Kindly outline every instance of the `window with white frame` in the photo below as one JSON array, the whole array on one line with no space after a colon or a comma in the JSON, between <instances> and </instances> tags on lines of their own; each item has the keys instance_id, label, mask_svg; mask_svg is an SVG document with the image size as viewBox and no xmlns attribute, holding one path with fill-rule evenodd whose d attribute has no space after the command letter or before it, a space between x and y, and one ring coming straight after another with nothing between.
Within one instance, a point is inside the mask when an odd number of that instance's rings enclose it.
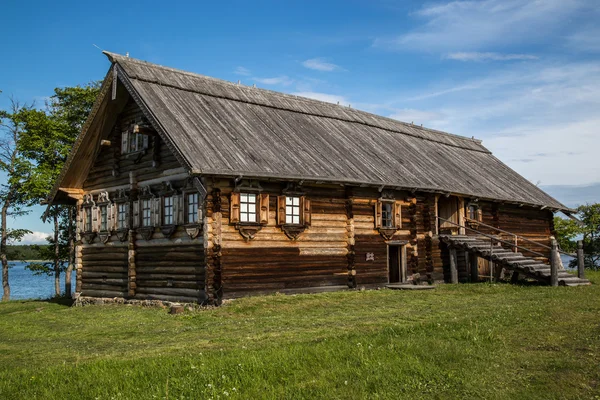
<instances>
[{"instance_id":1,"label":"window with white frame","mask_svg":"<svg viewBox=\"0 0 600 400\"><path fill-rule=\"evenodd\" d=\"M188 193L186 201L187 202L186 223L194 223L198 222L199 193Z\"/></svg>"},{"instance_id":2,"label":"window with white frame","mask_svg":"<svg viewBox=\"0 0 600 400\"><path fill-rule=\"evenodd\" d=\"M300 224L300 197L292 196L287 196L286 199L286 219L285 217L286 224Z\"/></svg>"},{"instance_id":3,"label":"window with white frame","mask_svg":"<svg viewBox=\"0 0 600 400\"><path fill-rule=\"evenodd\" d=\"M240 193L240 222L257 222L257 215L256 211L257 201L257 195L250 193Z\"/></svg>"},{"instance_id":4,"label":"window with white frame","mask_svg":"<svg viewBox=\"0 0 600 400\"><path fill-rule=\"evenodd\" d=\"M383 228L392 228L394 225L393 204L390 202L384 202L381 204L382 208L381 219L381 224Z\"/></svg>"},{"instance_id":5,"label":"window with white frame","mask_svg":"<svg viewBox=\"0 0 600 400\"><path fill-rule=\"evenodd\" d=\"M108 230L108 206L106 205L101 205L100 208L100 231L104 231L103 232Z\"/></svg>"},{"instance_id":6,"label":"window with white frame","mask_svg":"<svg viewBox=\"0 0 600 400\"><path fill-rule=\"evenodd\" d=\"M84 219L85 219L84 229L87 233L92 231L92 208L87 206L84 210Z\"/></svg>"},{"instance_id":7,"label":"window with white frame","mask_svg":"<svg viewBox=\"0 0 600 400\"><path fill-rule=\"evenodd\" d=\"M118 203L117 208L117 228L120 229L126 229L127 227L127 222L128 204L126 203Z\"/></svg>"},{"instance_id":8,"label":"window with white frame","mask_svg":"<svg viewBox=\"0 0 600 400\"><path fill-rule=\"evenodd\" d=\"M165 196L163 199L163 225L173 225L174 223L174 197L172 196Z\"/></svg>"},{"instance_id":9,"label":"window with white frame","mask_svg":"<svg viewBox=\"0 0 600 400\"><path fill-rule=\"evenodd\" d=\"M142 202L142 226L145 227L152 226L152 199L143 199Z\"/></svg>"}]
</instances>

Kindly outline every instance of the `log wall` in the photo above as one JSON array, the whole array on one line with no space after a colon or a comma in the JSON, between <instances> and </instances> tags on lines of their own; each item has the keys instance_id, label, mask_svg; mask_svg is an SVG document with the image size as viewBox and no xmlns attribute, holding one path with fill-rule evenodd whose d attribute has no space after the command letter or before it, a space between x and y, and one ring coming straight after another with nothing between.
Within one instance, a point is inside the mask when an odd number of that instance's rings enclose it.
<instances>
[{"instance_id":1,"label":"log wall","mask_svg":"<svg viewBox=\"0 0 600 400\"><path fill-rule=\"evenodd\" d=\"M151 136L149 149L139 160L133 160L121 155L121 132L130 128L132 124L148 124L141 111L131 99L106 139L111 141L110 146L101 146L91 170L84 184L84 193L96 196L101 192L107 192L111 201L115 199L118 190L125 189L129 198L129 233L120 237L115 230L108 235L97 233L89 241L79 225L78 229L77 288L84 296L103 297L123 297L139 299L157 299L179 301L205 302L207 298L206 291L206 263L203 234L190 238L182 221L169 236L165 236L159 226L153 227L151 236L147 241L133 221L141 212L134 216L133 203L137 201L140 188L150 185L157 194L163 182L170 181L179 194L186 181L187 174L161 139L157 136ZM78 202L78 207L81 214L83 202Z\"/></svg>"}]
</instances>

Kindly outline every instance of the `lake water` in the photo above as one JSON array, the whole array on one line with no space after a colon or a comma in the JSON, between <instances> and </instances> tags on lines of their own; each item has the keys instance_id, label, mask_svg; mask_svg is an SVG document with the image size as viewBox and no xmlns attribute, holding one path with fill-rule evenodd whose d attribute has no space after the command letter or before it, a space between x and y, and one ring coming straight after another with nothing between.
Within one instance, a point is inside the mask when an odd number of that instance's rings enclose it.
<instances>
[{"instance_id":1,"label":"lake water","mask_svg":"<svg viewBox=\"0 0 600 400\"><path fill-rule=\"evenodd\" d=\"M49 298L54 296L54 277L45 275L35 275L30 271L24 268L27 263L21 262L9 261L9 282L11 290L11 300L24 299L30 299ZM61 275L61 292L64 292L65 277L63 272ZM73 270L72 279L72 291L74 294L75 288L75 282L76 274Z\"/></svg>"}]
</instances>

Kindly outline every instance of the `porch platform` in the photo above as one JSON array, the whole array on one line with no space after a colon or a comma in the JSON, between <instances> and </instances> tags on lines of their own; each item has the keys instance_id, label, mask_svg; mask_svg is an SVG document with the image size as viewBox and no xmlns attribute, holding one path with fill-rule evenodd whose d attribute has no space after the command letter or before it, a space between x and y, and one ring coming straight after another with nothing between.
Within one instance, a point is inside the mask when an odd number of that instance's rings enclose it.
<instances>
[{"instance_id":1,"label":"porch platform","mask_svg":"<svg viewBox=\"0 0 600 400\"><path fill-rule=\"evenodd\" d=\"M389 284L385 285L386 288L396 290L429 290L434 289L437 287L434 285L417 285L409 283L392 283L394 284Z\"/></svg>"}]
</instances>

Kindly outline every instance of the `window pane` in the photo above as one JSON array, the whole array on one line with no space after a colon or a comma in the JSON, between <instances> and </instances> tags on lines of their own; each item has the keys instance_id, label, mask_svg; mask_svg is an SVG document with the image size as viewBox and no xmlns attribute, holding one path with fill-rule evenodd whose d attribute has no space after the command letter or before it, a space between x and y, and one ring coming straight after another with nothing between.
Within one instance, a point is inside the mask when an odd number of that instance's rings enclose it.
<instances>
[{"instance_id":1,"label":"window pane","mask_svg":"<svg viewBox=\"0 0 600 400\"><path fill-rule=\"evenodd\" d=\"M256 205L251 203L249 204L248 205L248 211L251 213L255 213L256 211Z\"/></svg>"},{"instance_id":2,"label":"window pane","mask_svg":"<svg viewBox=\"0 0 600 400\"><path fill-rule=\"evenodd\" d=\"M246 203L241 203L240 206L240 211L243 212L247 212L248 210L248 204Z\"/></svg>"},{"instance_id":3,"label":"window pane","mask_svg":"<svg viewBox=\"0 0 600 400\"><path fill-rule=\"evenodd\" d=\"M286 206L286 215L290 215L293 213L292 209L293 211L293 207L291 206Z\"/></svg>"},{"instance_id":4,"label":"window pane","mask_svg":"<svg viewBox=\"0 0 600 400\"><path fill-rule=\"evenodd\" d=\"M250 194L246 195L248 196L248 202L254 202L255 204L256 200L256 195L254 194Z\"/></svg>"},{"instance_id":5,"label":"window pane","mask_svg":"<svg viewBox=\"0 0 600 400\"><path fill-rule=\"evenodd\" d=\"M241 193L240 196L240 201L243 202L248 202L248 195L243 193Z\"/></svg>"},{"instance_id":6,"label":"window pane","mask_svg":"<svg viewBox=\"0 0 600 400\"><path fill-rule=\"evenodd\" d=\"M292 205L292 198L290 197L286 197L286 205Z\"/></svg>"},{"instance_id":7,"label":"window pane","mask_svg":"<svg viewBox=\"0 0 600 400\"><path fill-rule=\"evenodd\" d=\"M293 205L295 206L299 206L299 202L300 198L298 197L294 197L292 198L293 200Z\"/></svg>"},{"instance_id":8,"label":"window pane","mask_svg":"<svg viewBox=\"0 0 600 400\"><path fill-rule=\"evenodd\" d=\"M256 222L256 214L251 212L249 213L248 214L248 222Z\"/></svg>"},{"instance_id":9,"label":"window pane","mask_svg":"<svg viewBox=\"0 0 600 400\"><path fill-rule=\"evenodd\" d=\"M248 214L244 213L243 212L240 216L240 221L243 222L248 222Z\"/></svg>"},{"instance_id":10,"label":"window pane","mask_svg":"<svg viewBox=\"0 0 600 400\"><path fill-rule=\"evenodd\" d=\"M293 222L294 224L298 224L300 223L299 216L295 215L294 217L293 215Z\"/></svg>"},{"instance_id":11,"label":"window pane","mask_svg":"<svg viewBox=\"0 0 600 400\"><path fill-rule=\"evenodd\" d=\"M286 224L292 224L293 222L293 217L290 215L286 215Z\"/></svg>"}]
</instances>

